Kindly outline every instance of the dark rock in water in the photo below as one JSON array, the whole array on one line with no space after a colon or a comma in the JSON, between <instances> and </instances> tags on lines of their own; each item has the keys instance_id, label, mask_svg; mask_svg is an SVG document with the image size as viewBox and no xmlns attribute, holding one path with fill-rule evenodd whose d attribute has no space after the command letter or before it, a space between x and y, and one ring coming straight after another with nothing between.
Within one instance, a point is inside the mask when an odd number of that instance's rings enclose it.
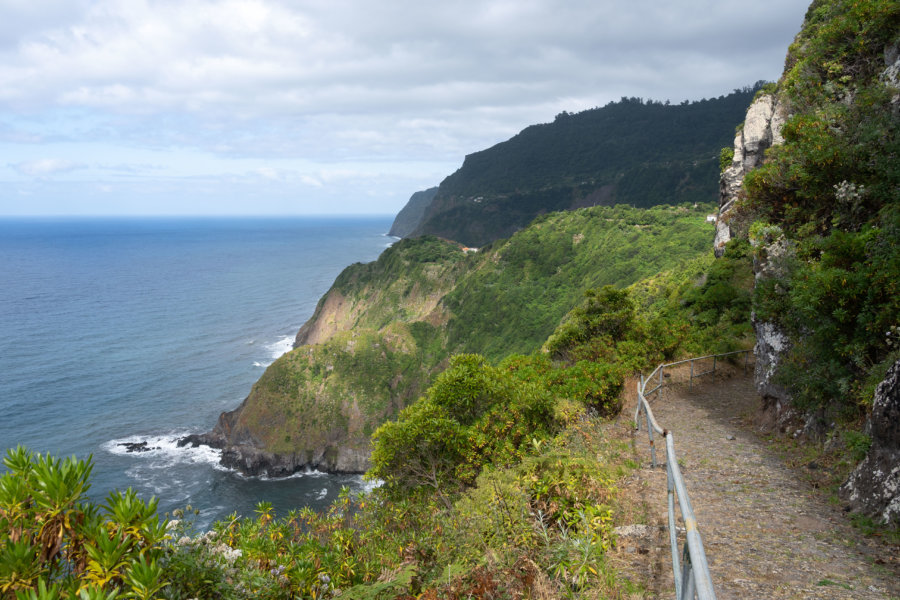
<instances>
[{"instance_id":1,"label":"dark rock in water","mask_svg":"<svg viewBox=\"0 0 900 600\"><path fill-rule=\"evenodd\" d=\"M125 447L128 453L134 453L147 452L153 450L157 450L161 448L157 447L150 447L147 441L140 442L129 442L119 443L118 446Z\"/></svg>"},{"instance_id":2,"label":"dark rock in water","mask_svg":"<svg viewBox=\"0 0 900 600\"><path fill-rule=\"evenodd\" d=\"M305 470L317 470L335 474L355 474L364 473L370 466L368 450L342 446L332 445L309 452L286 454L273 453L263 450L260 443L241 430L236 433L234 425L241 408L235 410L221 413L218 422L212 431L200 434L192 434L178 440L178 447L203 445L222 450L221 465L249 476L286 477Z\"/></svg>"},{"instance_id":3,"label":"dark rock in water","mask_svg":"<svg viewBox=\"0 0 900 600\"><path fill-rule=\"evenodd\" d=\"M214 435L214 432L206 432L208 433L196 434L191 434L179 439L176 443L178 447L183 447L188 446L193 447L197 447L201 445L205 445L213 448L220 449L224 446L224 441L221 437Z\"/></svg>"},{"instance_id":4,"label":"dark rock in water","mask_svg":"<svg viewBox=\"0 0 900 600\"><path fill-rule=\"evenodd\" d=\"M900 359L889 368L885 379L876 387L872 411L866 426L866 433L871 437L871 445L865 458L856 468L841 489L841 495L850 505L851 509L875 518L880 523L900 526Z\"/></svg>"},{"instance_id":5,"label":"dark rock in water","mask_svg":"<svg viewBox=\"0 0 900 600\"><path fill-rule=\"evenodd\" d=\"M285 477L301 471L317 470L335 474L356 474L365 472L369 466L369 453L348 448L329 447L313 455L285 454L272 453L255 447L243 445L235 445L224 448L220 464L251 476Z\"/></svg>"}]
</instances>

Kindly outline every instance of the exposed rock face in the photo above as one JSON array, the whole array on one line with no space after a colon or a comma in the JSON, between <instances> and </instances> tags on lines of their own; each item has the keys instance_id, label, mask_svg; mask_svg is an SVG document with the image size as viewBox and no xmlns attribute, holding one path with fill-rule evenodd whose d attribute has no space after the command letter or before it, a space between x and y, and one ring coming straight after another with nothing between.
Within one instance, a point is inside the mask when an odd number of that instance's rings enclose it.
<instances>
[{"instance_id":1,"label":"exposed rock face","mask_svg":"<svg viewBox=\"0 0 900 600\"><path fill-rule=\"evenodd\" d=\"M734 142L734 156L731 165L720 176L720 204L714 243L715 254L718 258L724 253L726 244L732 238L733 233L728 223L730 211L739 195L744 176L751 170L762 164L765 151L772 146L784 142L781 133L786 117L786 110L771 94L763 94L752 103L747 112L745 121L741 130L737 132Z\"/></svg>"},{"instance_id":2,"label":"exposed rock face","mask_svg":"<svg viewBox=\"0 0 900 600\"><path fill-rule=\"evenodd\" d=\"M884 57L886 68L881 77L886 84L897 89L898 93L893 96L891 102L894 107L895 113L900 107L900 44L886 46L884 53Z\"/></svg>"},{"instance_id":3,"label":"exposed rock face","mask_svg":"<svg viewBox=\"0 0 900 600\"><path fill-rule=\"evenodd\" d=\"M720 204L713 250L718 258L724 254L726 245L735 235L729 223L735 203L740 196L745 175L762 164L766 150L784 142L781 131L787 117L785 108L773 94L761 94L748 108L743 126L735 135L733 160L720 177ZM758 390L763 399L763 425L768 429L786 430L793 425L798 415L791 409L789 393L772 380L780 358L790 347L790 339L775 323L758 320L754 314L752 319L757 341L754 351L757 359L755 377ZM793 248L782 235L757 241L759 247L754 265L754 271L757 282L764 278L783 277L786 259L793 255Z\"/></svg>"},{"instance_id":4,"label":"exposed rock face","mask_svg":"<svg viewBox=\"0 0 900 600\"><path fill-rule=\"evenodd\" d=\"M251 476L284 477L301 471L316 470L332 473L363 473L371 467L369 459L371 450L368 446L360 448L349 445L329 444L301 453L280 454L264 450L260 441L253 438L246 428L235 427L244 404L234 410L221 413L216 425L212 431L201 434L192 434L178 441L179 446L192 446L205 445L222 450L221 465Z\"/></svg>"},{"instance_id":5,"label":"exposed rock face","mask_svg":"<svg viewBox=\"0 0 900 600\"><path fill-rule=\"evenodd\" d=\"M789 393L780 385L773 381L780 359L791 346L791 341L784 331L774 322L759 320L754 313L751 319L757 341L754 348L756 358L755 379L757 390L763 400L763 426L767 429L775 429L784 432L800 417L792 408ZM753 241L758 245L754 263L754 275L757 283L764 279L779 279L786 276L787 263L794 255L793 245L783 236L776 233L776 237Z\"/></svg>"},{"instance_id":6,"label":"exposed rock face","mask_svg":"<svg viewBox=\"0 0 900 600\"><path fill-rule=\"evenodd\" d=\"M427 209L431 203L438 191L438 187L433 187L426 190L417 192L412 195L406 204L396 216L388 235L396 237L406 237L415 230L422 220Z\"/></svg>"},{"instance_id":7,"label":"exposed rock face","mask_svg":"<svg viewBox=\"0 0 900 600\"><path fill-rule=\"evenodd\" d=\"M292 347L297 348L304 345L322 343L347 326L348 322L354 315L353 304L344 297L339 291L333 289L328 291L320 302L321 306L317 307L316 314L300 327Z\"/></svg>"},{"instance_id":8,"label":"exposed rock face","mask_svg":"<svg viewBox=\"0 0 900 600\"><path fill-rule=\"evenodd\" d=\"M866 433L871 437L871 445L866 457L857 467L841 489L842 496L849 502L852 509L871 516L881 523L900 526L900 361L896 361L889 370L885 378L877 387L874 397L872 412L866 426Z\"/></svg>"}]
</instances>

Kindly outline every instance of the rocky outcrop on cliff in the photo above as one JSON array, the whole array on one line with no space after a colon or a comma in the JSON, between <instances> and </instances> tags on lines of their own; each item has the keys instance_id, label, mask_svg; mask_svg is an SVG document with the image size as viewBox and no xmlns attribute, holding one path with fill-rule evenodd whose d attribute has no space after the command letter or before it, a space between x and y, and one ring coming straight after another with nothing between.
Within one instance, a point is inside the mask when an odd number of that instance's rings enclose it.
<instances>
[{"instance_id":1,"label":"rocky outcrop on cliff","mask_svg":"<svg viewBox=\"0 0 900 600\"><path fill-rule=\"evenodd\" d=\"M786 110L773 94L761 94L748 108L743 126L737 131L734 141L734 154L731 165L720 175L719 213L716 223L716 233L714 241L714 250L717 257L724 253L726 244L734 235L729 221L732 217L732 209L740 194L744 176L750 171L762 164L766 149L783 142L781 131L786 119Z\"/></svg>"},{"instance_id":2,"label":"rocky outcrop on cliff","mask_svg":"<svg viewBox=\"0 0 900 600\"><path fill-rule=\"evenodd\" d=\"M751 319L756 339L754 353L756 357L755 378L757 390L763 400L762 423L763 428L777 430L784 433L795 426L802 416L792 407L790 393L774 379L782 356L791 348L791 340L787 333L776 322L759 319L754 312ZM786 276L789 263L795 256L794 246L777 228L773 227L766 231L759 232L756 238L750 237L755 249L753 268L756 286L766 279L780 280Z\"/></svg>"},{"instance_id":3,"label":"rocky outcrop on cliff","mask_svg":"<svg viewBox=\"0 0 900 600\"><path fill-rule=\"evenodd\" d=\"M222 412L213 431L201 434L193 434L179 440L178 446L195 446L204 445L223 450L220 463L224 466L249 476L284 477L301 471L317 470L330 473L364 473L370 466L369 457L371 450L367 442L348 444L346 440L338 440L299 452L272 452L265 449L261 441L254 438L246 428L234 427L247 400L237 410Z\"/></svg>"},{"instance_id":4,"label":"rocky outcrop on cliff","mask_svg":"<svg viewBox=\"0 0 900 600\"><path fill-rule=\"evenodd\" d=\"M433 200L438 191L438 187L436 186L426 190L415 192L410 198L405 206L397 214L388 234L390 236L403 238L409 236L421 222L427 209Z\"/></svg>"},{"instance_id":5,"label":"rocky outcrop on cliff","mask_svg":"<svg viewBox=\"0 0 900 600\"><path fill-rule=\"evenodd\" d=\"M865 459L856 468L841 489L841 494L853 510L869 515L884 524L900 525L900 359L889 370L885 378L876 388L871 415L867 421L866 432L872 441Z\"/></svg>"},{"instance_id":6,"label":"rocky outcrop on cliff","mask_svg":"<svg viewBox=\"0 0 900 600\"><path fill-rule=\"evenodd\" d=\"M734 235L731 222L735 215L735 204L741 194L744 175L763 164L766 150L784 142L781 131L787 117L784 105L771 92L758 95L748 109L745 120L735 137L733 162L721 173L719 207L714 244L715 256L720 257L725 253L726 245ZM752 319L757 341L754 350L757 359L756 368L757 389L763 399L764 427L784 431L793 426L798 416L792 409L788 392L773 380L780 358L790 347L790 338L775 322L758 320L755 314ZM773 231L752 242L757 246L754 272L757 283L762 279L783 277L786 263L793 254L793 249L789 241L778 231Z\"/></svg>"}]
</instances>

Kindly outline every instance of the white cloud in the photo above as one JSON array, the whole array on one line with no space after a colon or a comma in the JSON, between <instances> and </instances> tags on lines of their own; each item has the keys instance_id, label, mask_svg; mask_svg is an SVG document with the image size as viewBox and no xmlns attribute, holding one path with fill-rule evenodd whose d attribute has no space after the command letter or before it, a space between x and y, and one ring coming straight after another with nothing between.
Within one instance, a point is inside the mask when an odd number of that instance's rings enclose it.
<instances>
[{"instance_id":1,"label":"white cloud","mask_svg":"<svg viewBox=\"0 0 900 600\"><path fill-rule=\"evenodd\" d=\"M57 174L85 168L82 164L67 160L51 158L41 159L21 162L11 165L18 173L31 177L47 177Z\"/></svg>"},{"instance_id":2,"label":"white cloud","mask_svg":"<svg viewBox=\"0 0 900 600\"><path fill-rule=\"evenodd\" d=\"M678 100L716 96L764 78L778 78L789 41L799 29L808 0L685 0L681 2L589 0L457 0L450 2L333 0L300 2L279 0L0 0L0 164L25 164L15 172L28 176L39 149L52 144L57 160L79 163L82 144L93 144L92 164L112 164L121 153L192 152L197 164L183 162L174 172L209 173L209 160L225 161L217 170L227 170L232 159L253 159L257 177L285 185L306 181L307 187L328 182L320 173L342 163L367 161L369 177L388 162L395 173L405 167L409 179L418 162L443 163L446 175L458 166L463 156L508 138L529 124L550 120L561 110L574 112L626 96ZM277 160L304 161L306 166L293 172Z\"/></svg>"}]
</instances>

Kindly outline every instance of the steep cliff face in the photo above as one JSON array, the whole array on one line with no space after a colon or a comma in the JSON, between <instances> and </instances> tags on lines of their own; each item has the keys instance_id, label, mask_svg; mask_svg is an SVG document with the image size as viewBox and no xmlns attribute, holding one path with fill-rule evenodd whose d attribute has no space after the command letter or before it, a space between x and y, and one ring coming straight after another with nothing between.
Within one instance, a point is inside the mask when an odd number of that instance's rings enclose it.
<instances>
[{"instance_id":1,"label":"steep cliff face","mask_svg":"<svg viewBox=\"0 0 900 600\"><path fill-rule=\"evenodd\" d=\"M885 378L876 388L871 415L866 426L866 433L870 436L871 446L865 458L856 468L841 489L841 494L849 503L852 508L873 517L882 523L900 526L900 359L889 370Z\"/></svg>"},{"instance_id":2,"label":"steep cliff face","mask_svg":"<svg viewBox=\"0 0 900 600\"><path fill-rule=\"evenodd\" d=\"M716 198L715 179L718 150L730 141L730 132L741 117L756 88L747 87L727 95L691 103L674 104L629 98L575 114L561 113L553 122L530 126L512 138L493 147L467 155L461 168L443 180L417 226L409 235L434 235L476 247L507 237L527 226L537 216L556 211L568 211L592 206L622 204L640 207L689 202L714 202Z\"/></svg>"},{"instance_id":3,"label":"steep cliff face","mask_svg":"<svg viewBox=\"0 0 900 600\"><path fill-rule=\"evenodd\" d=\"M421 222L427 209L438 191L438 187L433 187L426 190L417 192L412 195L406 204L397 215L393 222L388 235L396 237L406 237L410 235Z\"/></svg>"},{"instance_id":4,"label":"steep cliff face","mask_svg":"<svg viewBox=\"0 0 900 600\"><path fill-rule=\"evenodd\" d=\"M732 164L720 175L719 207L714 244L714 250L717 257L724 253L725 245L735 235L728 222L735 216L732 210L740 194L744 177L747 173L761 165L767 149L784 141L781 131L787 115L784 105L770 92L759 95L748 108L744 122L735 135Z\"/></svg>"},{"instance_id":5,"label":"steep cliff face","mask_svg":"<svg viewBox=\"0 0 900 600\"><path fill-rule=\"evenodd\" d=\"M285 476L304 469L317 469L329 472L364 472L369 467L370 437L375 428L421 394L437 363L429 356L419 331L447 321L439 301L455 283L467 256L456 245L431 238L400 241L372 263L352 265L343 271L317 306L314 314L298 332L294 350L278 359L263 374L239 408L221 414L214 429L206 434L189 436L182 443L209 445L223 450L222 464L250 475Z\"/></svg>"},{"instance_id":6,"label":"steep cliff face","mask_svg":"<svg viewBox=\"0 0 900 600\"><path fill-rule=\"evenodd\" d=\"M735 135L732 163L720 175L719 209L714 240L714 251L717 258L726 252L726 245L735 235L732 221L740 220L741 214L736 208L736 203L742 195L744 178L748 173L762 165L768 149L783 142L782 128L788 116L785 105L772 93L760 93L748 108L745 120ZM796 421L797 413L792 409L789 392L774 381L780 357L790 348L790 338L776 322L758 319L754 313L752 321L757 340L754 351L757 358L755 375L758 391L763 399L766 426L783 430ZM752 240L758 248L753 266L756 281L784 277L784 264L794 254L791 245L782 235L764 237Z\"/></svg>"}]
</instances>

